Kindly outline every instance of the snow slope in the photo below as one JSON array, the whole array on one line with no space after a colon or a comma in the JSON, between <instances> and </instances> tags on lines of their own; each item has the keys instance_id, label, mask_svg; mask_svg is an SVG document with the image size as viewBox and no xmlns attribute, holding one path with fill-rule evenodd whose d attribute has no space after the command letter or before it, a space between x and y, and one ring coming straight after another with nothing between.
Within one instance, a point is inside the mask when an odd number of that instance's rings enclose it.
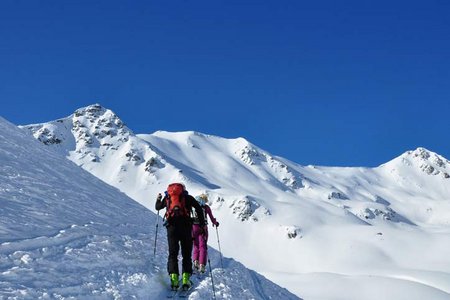
<instances>
[{"instance_id":1,"label":"snow slope","mask_svg":"<svg viewBox=\"0 0 450 300\"><path fill-rule=\"evenodd\" d=\"M156 215L114 188L106 184L77 166L60 154L39 143L26 132L0 118L0 299L163 299L167 294L168 277L165 270L167 250L164 232L161 226L156 256L153 256ZM220 269L219 254L210 249L217 299L294 299L298 298L232 259L224 259L224 269ZM196 287L189 299L206 299L212 297L212 286L208 276L200 279L195 278Z\"/></svg>"},{"instance_id":2,"label":"snow slope","mask_svg":"<svg viewBox=\"0 0 450 300\"><path fill-rule=\"evenodd\" d=\"M351 168L312 166L302 166L283 158L272 155L242 138L229 139L193 132L172 132L159 131L152 134L135 134L111 111L98 105L79 109L71 116L53 122L25 126L38 140L56 149L99 178L116 187L141 204L152 210L155 194L164 190L169 182L180 181L185 183L192 194L206 192L212 200L212 208L220 222L220 238L224 254L237 259L298 295L310 299L450 299L450 257L446 254L450 244L450 161L424 148L409 151L376 168ZM210 234L210 245L217 245L216 235Z\"/></svg>"}]
</instances>

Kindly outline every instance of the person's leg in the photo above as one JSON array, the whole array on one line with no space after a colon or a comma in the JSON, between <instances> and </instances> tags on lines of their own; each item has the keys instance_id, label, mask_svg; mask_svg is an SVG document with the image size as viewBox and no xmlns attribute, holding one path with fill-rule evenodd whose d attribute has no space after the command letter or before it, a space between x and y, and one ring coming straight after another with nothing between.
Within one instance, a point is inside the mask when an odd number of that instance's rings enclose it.
<instances>
[{"instance_id":1,"label":"person's leg","mask_svg":"<svg viewBox=\"0 0 450 300\"><path fill-rule=\"evenodd\" d=\"M199 241L199 247L200 251L199 259L200 271L203 272L205 271L205 268L207 260L207 250L208 232L207 227L205 226L203 235L200 236Z\"/></svg>"},{"instance_id":2,"label":"person's leg","mask_svg":"<svg viewBox=\"0 0 450 300\"><path fill-rule=\"evenodd\" d=\"M199 249L198 248L199 230L199 226L197 225L193 225L192 228L192 237L193 243L192 256L192 260L198 260Z\"/></svg>"},{"instance_id":3,"label":"person's leg","mask_svg":"<svg viewBox=\"0 0 450 300\"><path fill-rule=\"evenodd\" d=\"M184 228L180 229L180 233L183 233L180 237L181 246L182 258L183 256L182 263L182 272L192 274L192 261L191 259L193 242L192 241L192 233L191 226L185 226Z\"/></svg>"},{"instance_id":4,"label":"person's leg","mask_svg":"<svg viewBox=\"0 0 450 300\"><path fill-rule=\"evenodd\" d=\"M169 250L168 263L167 267L169 275L170 274L179 274L178 263L179 241L176 233L176 227L172 225L171 225L167 227L167 234Z\"/></svg>"},{"instance_id":5,"label":"person's leg","mask_svg":"<svg viewBox=\"0 0 450 300\"><path fill-rule=\"evenodd\" d=\"M199 231L199 225L193 225L192 230L193 242L193 246L192 259L194 262L199 260L199 240L200 236Z\"/></svg>"}]
</instances>

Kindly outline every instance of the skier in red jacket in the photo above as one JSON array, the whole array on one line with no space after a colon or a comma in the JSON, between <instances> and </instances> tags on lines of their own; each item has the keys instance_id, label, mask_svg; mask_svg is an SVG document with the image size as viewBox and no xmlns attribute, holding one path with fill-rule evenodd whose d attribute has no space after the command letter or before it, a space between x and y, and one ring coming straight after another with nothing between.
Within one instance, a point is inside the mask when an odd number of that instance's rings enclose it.
<instances>
[{"instance_id":1,"label":"skier in red jacket","mask_svg":"<svg viewBox=\"0 0 450 300\"><path fill-rule=\"evenodd\" d=\"M155 210L160 210L166 207L166 212L165 217L169 250L168 263L167 267L171 282L171 289L176 290L179 286L179 280L178 255L181 245L182 261L182 288L187 290L190 286L190 276L192 273L192 263L191 259L192 243L192 225L190 214L193 207L198 215L204 211L192 196L188 194L183 184L179 183L174 183L169 185L165 194L164 199L160 193L155 204ZM199 228L206 225L202 214L199 219Z\"/></svg>"}]
</instances>

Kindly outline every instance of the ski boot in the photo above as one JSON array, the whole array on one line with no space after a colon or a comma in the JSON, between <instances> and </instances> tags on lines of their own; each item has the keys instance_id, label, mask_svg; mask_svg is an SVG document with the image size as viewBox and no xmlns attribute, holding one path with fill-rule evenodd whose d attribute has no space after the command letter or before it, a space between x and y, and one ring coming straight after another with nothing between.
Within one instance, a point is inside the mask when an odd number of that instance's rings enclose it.
<instances>
[{"instance_id":1,"label":"ski boot","mask_svg":"<svg viewBox=\"0 0 450 300\"><path fill-rule=\"evenodd\" d=\"M195 270L199 270L199 261L198 260L194 260L193 265L193 266Z\"/></svg>"},{"instance_id":2,"label":"ski boot","mask_svg":"<svg viewBox=\"0 0 450 300\"><path fill-rule=\"evenodd\" d=\"M182 275L182 289L186 291L190 289L191 285L190 276L190 274L186 272L185 271Z\"/></svg>"},{"instance_id":3,"label":"ski boot","mask_svg":"<svg viewBox=\"0 0 450 300\"><path fill-rule=\"evenodd\" d=\"M205 273L205 265L201 264L199 266L199 271L201 274Z\"/></svg>"},{"instance_id":4,"label":"ski boot","mask_svg":"<svg viewBox=\"0 0 450 300\"><path fill-rule=\"evenodd\" d=\"M179 286L179 281L178 274L174 273L172 273L171 275L170 273L171 289L174 290L178 290Z\"/></svg>"}]
</instances>

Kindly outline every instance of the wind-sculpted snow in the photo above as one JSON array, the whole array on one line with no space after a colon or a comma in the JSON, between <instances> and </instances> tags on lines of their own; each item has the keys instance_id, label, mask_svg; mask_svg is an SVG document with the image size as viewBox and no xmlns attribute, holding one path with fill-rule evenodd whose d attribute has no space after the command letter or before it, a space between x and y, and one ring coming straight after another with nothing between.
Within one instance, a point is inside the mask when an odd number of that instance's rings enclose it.
<instances>
[{"instance_id":1,"label":"wind-sculpted snow","mask_svg":"<svg viewBox=\"0 0 450 300\"><path fill-rule=\"evenodd\" d=\"M157 216L122 193L81 169L59 153L42 145L17 127L0 118L0 299L164 299L168 289L168 276L165 269L168 249L162 225L156 250L154 246ZM214 250L209 249L217 299L241 299L242 295L249 299L299 299L287 291L233 260L224 257L225 265L221 269L219 255ZM203 299L212 298L212 282L208 276L193 280L197 282L189 299Z\"/></svg>"},{"instance_id":2,"label":"wind-sculpted snow","mask_svg":"<svg viewBox=\"0 0 450 300\"><path fill-rule=\"evenodd\" d=\"M71 160L104 181L116 187L138 202L153 211L152 199L165 190L169 182L184 182L191 194L208 193L213 212L220 222L222 249L227 256L235 258L306 299L409 299L450 299L450 288L447 279L450 272L450 259L446 249L450 248L450 164L447 159L424 148L408 151L396 158L376 168L302 166L286 159L273 155L242 138L228 139L192 131L182 132L157 131L151 134L134 134L131 130L117 127L117 134L108 134L101 119L118 120L117 116L105 108L96 105L80 109L74 115L58 121L25 127L47 147L60 150ZM75 118L84 126L81 130L71 130ZM324 289L326 278L339 283L328 289ZM377 294L381 283L390 287L389 292ZM214 234L210 234L211 245L216 245L218 241ZM122 120L109 123L123 124ZM92 142L87 142L87 136L92 137ZM46 127L45 133L38 131ZM346 293L351 286L352 292Z\"/></svg>"}]
</instances>

